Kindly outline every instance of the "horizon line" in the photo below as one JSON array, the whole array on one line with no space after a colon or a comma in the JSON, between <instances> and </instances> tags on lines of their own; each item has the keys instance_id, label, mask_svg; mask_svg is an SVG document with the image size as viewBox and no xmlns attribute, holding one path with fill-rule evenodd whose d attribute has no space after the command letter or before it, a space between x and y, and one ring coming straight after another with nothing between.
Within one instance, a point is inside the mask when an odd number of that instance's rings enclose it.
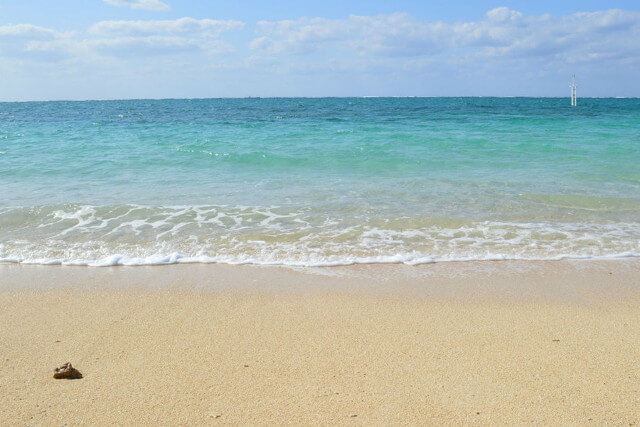
<instances>
[{"instance_id":1,"label":"horizon line","mask_svg":"<svg viewBox=\"0 0 640 427\"><path fill-rule=\"evenodd\" d=\"M529 96L521 95L505 96L483 95L473 95L453 96L449 95L439 96L397 95L360 95L356 96L262 96L196 97L172 97L150 98L114 98L58 99L36 100L11 100L13 101L0 100L0 103L25 103L48 102L89 102L93 101L98 102L121 101L153 101L176 100L214 100L263 99L362 99L385 98L494 98L507 99L516 98L539 99L559 99L570 98L570 96ZM640 96L583 96L578 99L640 99Z\"/></svg>"}]
</instances>

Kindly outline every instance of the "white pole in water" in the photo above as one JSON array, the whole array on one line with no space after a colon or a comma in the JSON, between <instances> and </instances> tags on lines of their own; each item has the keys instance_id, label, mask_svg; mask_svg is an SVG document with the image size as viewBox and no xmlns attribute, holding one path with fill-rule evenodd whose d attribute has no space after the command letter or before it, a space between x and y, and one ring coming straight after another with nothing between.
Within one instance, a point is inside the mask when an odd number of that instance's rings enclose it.
<instances>
[{"instance_id":1,"label":"white pole in water","mask_svg":"<svg viewBox=\"0 0 640 427\"><path fill-rule=\"evenodd\" d=\"M575 82L575 75L573 75L572 78L572 82L570 86L571 90L571 106L577 106L577 86Z\"/></svg>"}]
</instances>

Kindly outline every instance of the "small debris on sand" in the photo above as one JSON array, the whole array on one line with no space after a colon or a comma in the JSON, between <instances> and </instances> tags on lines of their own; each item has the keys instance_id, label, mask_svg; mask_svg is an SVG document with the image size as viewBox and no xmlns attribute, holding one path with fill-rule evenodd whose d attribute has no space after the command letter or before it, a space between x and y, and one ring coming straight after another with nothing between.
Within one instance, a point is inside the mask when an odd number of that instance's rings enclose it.
<instances>
[{"instance_id":1,"label":"small debris on sand","mask_svg":"<svg viewBox=\"0 0 640 427\"><path fill-rule=\"evenodd\" d=\"M58 379L77 379L82 378L82 374L76 369L72 366L70 362L68 362L59 367L54 369L54 373L53 378Z\"/></svg>"}]
</instances>

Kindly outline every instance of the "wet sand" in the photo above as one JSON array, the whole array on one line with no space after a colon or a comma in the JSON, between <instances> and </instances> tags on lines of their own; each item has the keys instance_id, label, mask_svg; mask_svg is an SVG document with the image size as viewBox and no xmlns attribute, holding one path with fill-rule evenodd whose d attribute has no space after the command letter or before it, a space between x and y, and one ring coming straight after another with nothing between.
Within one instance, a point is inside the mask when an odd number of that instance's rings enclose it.
<instances>
[{"instance_id":1,"label":"wet sand","mask_svg":"<svg viewBox=\"0 0 640 427\"><path fill-rule=\"evenodd\" d=\"M586 423L640 424L640 261L633 259L612 261L489 262L447 263L420 266L378 265L293 270L274 267L208 265L120 268L0 265L0 424L261 424ZM53 380L53 368L69 361L85 375L80 380Z\"/></svg>"}]
</instances>

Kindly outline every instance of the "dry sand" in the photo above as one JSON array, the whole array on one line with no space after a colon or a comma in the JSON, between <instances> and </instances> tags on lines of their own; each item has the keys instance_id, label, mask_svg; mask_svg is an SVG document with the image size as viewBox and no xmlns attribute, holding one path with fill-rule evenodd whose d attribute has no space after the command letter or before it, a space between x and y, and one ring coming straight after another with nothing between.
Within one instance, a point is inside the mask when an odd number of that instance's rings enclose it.
<instances>
[{"instance_id":1,"label":"dry sand","mask_svg":"<svg viewBox=\"0 0 640 427\"><path fill-rule=\"evenodd\" d=\"M640 423L640 265L636 260L600 261L447 263L415 267L386 265L301 270L215 265L197 265L139 268L101 268L0 265L0 425L110 424L429 424L558 423L631 425ZM78 380L53 380L53 368L70 360L85 376Z\"/></svg>"}]
</instances>

